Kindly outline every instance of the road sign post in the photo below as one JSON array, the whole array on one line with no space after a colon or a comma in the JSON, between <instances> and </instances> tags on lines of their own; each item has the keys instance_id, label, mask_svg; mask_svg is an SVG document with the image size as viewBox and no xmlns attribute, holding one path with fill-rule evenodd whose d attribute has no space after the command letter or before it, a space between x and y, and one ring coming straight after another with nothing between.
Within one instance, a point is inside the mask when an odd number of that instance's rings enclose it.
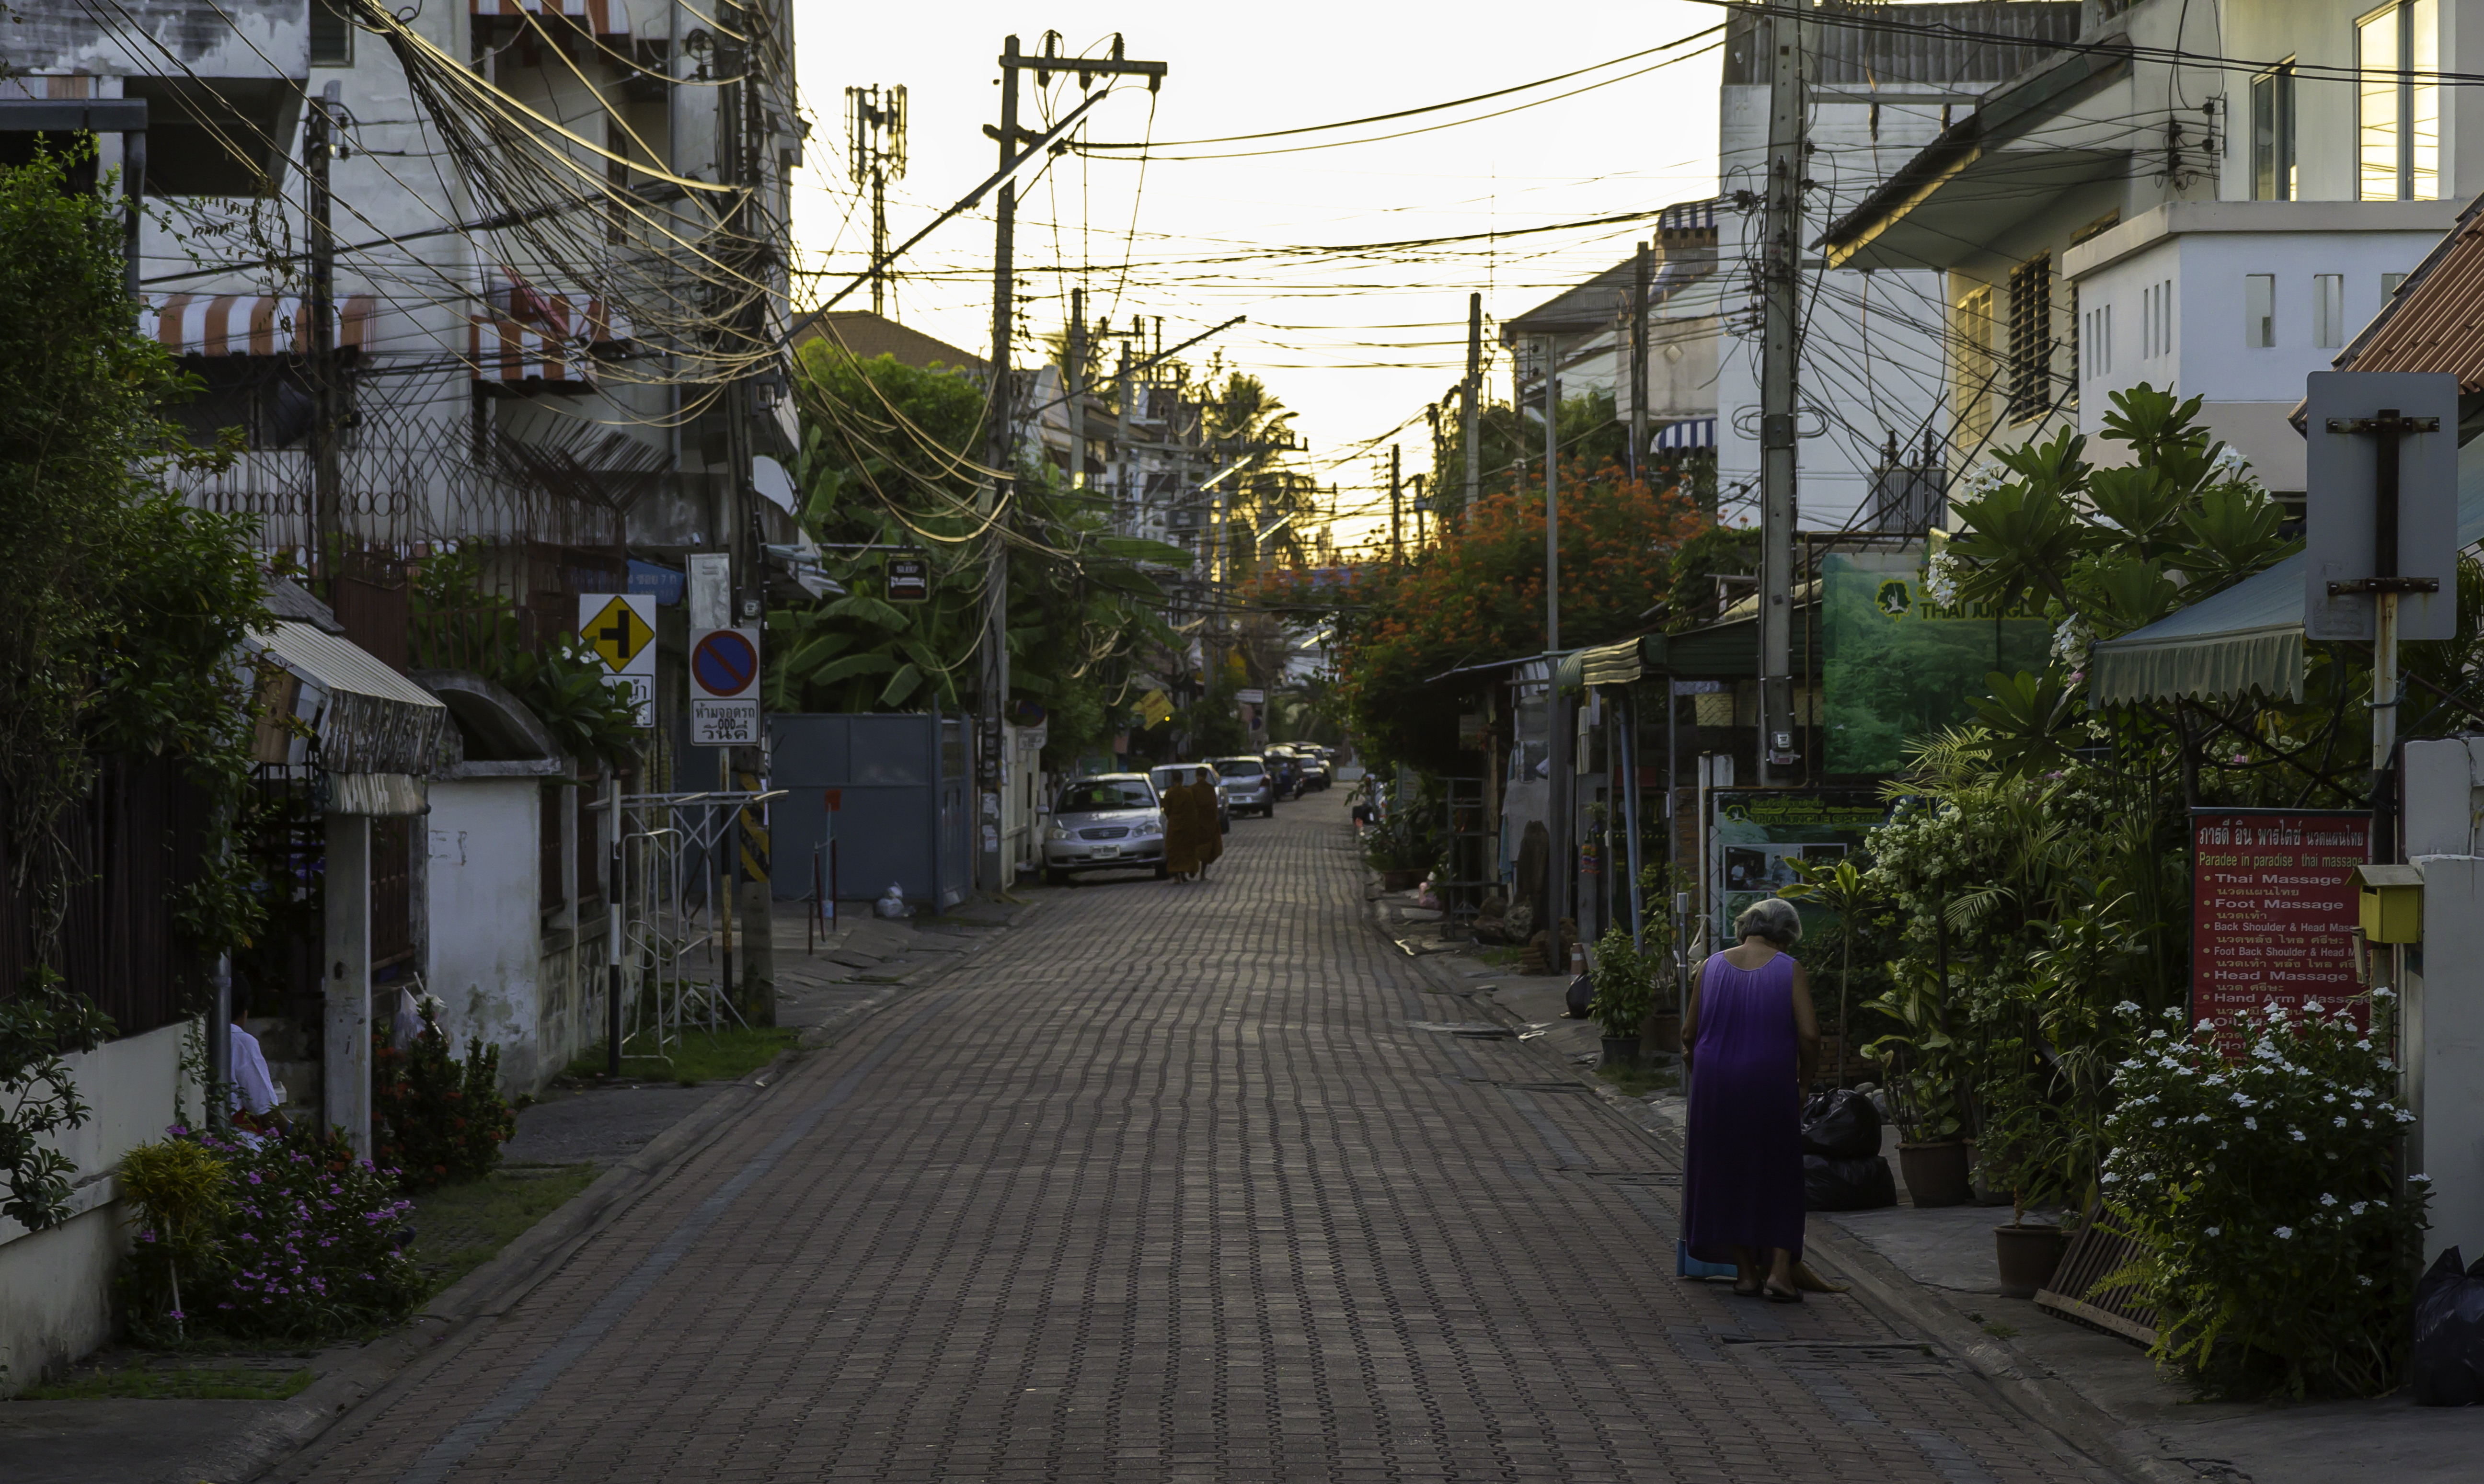
<instances>
[{"instance_id":1,"label":"road sign post","mask_svg":"<svg viewBox=\"0 0 2484 1484\"><path fill-rule=\"evenodd\" d=\"M2371 848L2376 860L2395 861L2398 842L2390 786L2399 688L2397 643L2455 637L2457 599L2457 436L2459 387L2453 374L2319 372L2308 377L2307 542L2306 636L2311 639L2368 641L2373 645L2371 714L2375 818Z\"/></svg>"},{"instance_id":2,"label":"road sign post","mask_svg":"<svg viewBox=\"0 0 2484 1484\"><path fill-rule=\"evenodd\" d=\"M605 684L629 694L639 727L648 728L654 725L654 691L657 652L655 630L657 601L653 595L619 593L582 593L578 598L578 633L606 668Z\"/></svg>"},{"instance_id":3,"label":"road sign post","mask_svg":"<svg viewBox=\"0 0 2484 1484\"><path fill-rule=\"evenodd\" d=\"M760 632L756 627L701 629L692 632L689 649L690 702L693 746L758 746L761 717L759 697Z\"/></svg>"}]
</instances>

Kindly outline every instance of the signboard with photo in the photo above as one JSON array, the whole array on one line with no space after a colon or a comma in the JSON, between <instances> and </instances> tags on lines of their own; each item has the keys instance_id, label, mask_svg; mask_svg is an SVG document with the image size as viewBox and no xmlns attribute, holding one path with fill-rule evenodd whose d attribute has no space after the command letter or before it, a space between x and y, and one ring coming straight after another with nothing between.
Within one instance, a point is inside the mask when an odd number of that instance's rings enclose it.
<instances>
[{"instance_id":1,"label":"signboard with photo","mask_svg":"<svg viewBox=\"0 0 2484 1484\"><path fill-rule=\"evenodd\" d=\"M1820 562L1825 768L1831 773L1891 772L1902 767L1904 742L1974 719L1973 699L1986 694L1988 671L2041 673L2049 662L2053 627L2041 618L1944 605L1925 590L1920 553L1853 553L1825 554Z\"/></svg>"},{"instance_id":2,"label":"signboard with photo","mask_svg":"<svg viewBox=\"0 0 2484 1484\"><path fill-rule=\"evenodd\" d=\"M1770 790L1714 790L1709 793L1708 900L1713 904L1712 947L1730 946L1731 922L1749 904L1801 879L1794 865L1832 864L1850 852L1863 850L1869 830L1886 822L1890 807L1872 790L1776 789ZM1816 906L1800 904L1807 935L1832 915Z\"/></svg>"}]
</instances>

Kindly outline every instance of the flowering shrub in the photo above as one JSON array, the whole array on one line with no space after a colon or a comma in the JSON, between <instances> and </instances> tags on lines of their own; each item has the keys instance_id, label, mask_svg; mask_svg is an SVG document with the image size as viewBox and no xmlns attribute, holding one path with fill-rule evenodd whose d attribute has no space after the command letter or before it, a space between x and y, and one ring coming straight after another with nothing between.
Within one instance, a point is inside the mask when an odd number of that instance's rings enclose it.
<instances>
[{"instance_id":1,"label":"flowering shrub","mask_svg":"<svg viewBox=\"0 0 2484 1484\"><path fill-rule=\"evenodd\" d=\"M2312 1007L2298 1016L2275 1007L2226 1027L2228 1045L2238 1030L2242 1055L2229 1064L2218 1048L2219 1026L2205 1019L2184 1036L2155 1029L2117 1069L2110 1154L2101 1176L2111 1226L2140 1238L2146 1255L2106 1283L2132 1282L2157 1313L2157 1359L2182 1367L2202 1389L2218 1392L2281 1391L2294 1396L2379 1394L2394 1385L2405 1360L2414 1263L2427 1192L2419 1175L2402 1191L2393 1174L2401 1125L2412 1119L2390 1096L2396 1068L2360 1027L2356 1006ZM2135 1003L2120 1009L2134 1023L2143 1015Z\"/></svg>"},{"instance_id":2,"label":"flowering shrub","mask_svg":"<svg viewBox=\"0 0 2484 1484\"><path fill-rule=\"evenodd\" d=\"M514 1115L498 1090L499 1048L472 1039L463 1062L454 1059L429 1001L419 1008L423 1026L409 1049L401 1052L383 1043L374 1044L374 1135L379 1163L397 1170L403 1189L416 1193L444 1183L480 1179L499 1164L501 1145L514 1133Z\"/></svg>"},{"instance_id":3,"label":"flowering shrub","mask_svg":"<svg viewBox=\"0 0 2484 1484\"><path fill-rule=\"evenodd\" d=\"M174 1232L142 1213L134 1249L122 1280L133 1329L142 1339L204 1329L247 1339L314 1340L340 1336L406 1318L423 1295L423 1278L400 1248L410 1203L394 1195L391 1174L355 1159L341 1137L302 1133L257 1138L212 1130L194 1132L176 1125L167 1145L194 1147L202 1156L188 1163L220 1167L226 1182L208 1230Z\"/></svg>"}]
</instances>

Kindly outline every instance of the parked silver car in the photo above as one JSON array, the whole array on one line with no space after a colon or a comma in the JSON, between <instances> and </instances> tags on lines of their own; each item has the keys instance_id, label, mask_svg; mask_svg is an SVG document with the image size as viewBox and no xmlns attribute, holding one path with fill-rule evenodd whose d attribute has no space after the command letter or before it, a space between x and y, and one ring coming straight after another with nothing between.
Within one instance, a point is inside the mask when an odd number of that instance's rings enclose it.
<instances>
[{"instance_id":1,"label":"parked silver car","mask_svg":"<svg viewBox=\"0 0 2484 1484\"><path fill-rule=\"evenodd\" d=\"M1157 790L1146 774L1120 773L1076 778L1065 784L1057 796L1043 844L1045 880L1052 885L1066 884L1073 873L1111 870L1152 870L1159 879L1169 875L1164 861L1163 820Z\"/></svg>"},{"instance_id":2,"label":"parked silver car","mask_svg":"<svg viewBox=\"0 0 2484 1484\"><path fill-rule=\"evenodd\" d=\"M1208 763L1219 774L1219 795L1229 813L1255 813L1264 817L1273 817L1276 799L1275 784L1262 760L1256 756L1232 756L1210 759Z\"/></svg>"},{"instance_id":3,"label":"parked silver car","mask_svg":"<svg viewBox=\"0 0 2484 1484\"><path fill-rule=\"evenodd\" d=\"M1176 775L1206 768L1211 765L1196 763L1182 763L1155 767L1149 770L1149 777L1161 796L1168 786L1174 781ZM1218 806L1220 833L1229 833L1232 816L1230 799L1221 786L1218 792Z\"/></svg>"}]
</instances>

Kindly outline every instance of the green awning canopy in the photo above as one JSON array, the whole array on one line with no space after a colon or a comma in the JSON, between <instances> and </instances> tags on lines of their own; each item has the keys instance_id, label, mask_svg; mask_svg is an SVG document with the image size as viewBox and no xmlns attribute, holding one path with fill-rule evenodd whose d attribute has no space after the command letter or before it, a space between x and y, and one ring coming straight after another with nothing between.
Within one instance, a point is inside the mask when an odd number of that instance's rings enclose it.
<instances>
[{"instance_id":1,"label":"green awning canopy","mask_svg":"<svg viewBox=\"0 0 2484 1484\"><path fill-rule=\"evenodd\" d=\"M2140 701L2235 696L2251 692L2301 701L2307 665L2304 616L2307 554L2299 553L2250 579L2146 627L2092 646L2089 667L2092 704L2097 707ZM2459 543L2462 549L2484 538L2484 439L2476 439L2459 451Z\"/></svg>"}]
</instances>

